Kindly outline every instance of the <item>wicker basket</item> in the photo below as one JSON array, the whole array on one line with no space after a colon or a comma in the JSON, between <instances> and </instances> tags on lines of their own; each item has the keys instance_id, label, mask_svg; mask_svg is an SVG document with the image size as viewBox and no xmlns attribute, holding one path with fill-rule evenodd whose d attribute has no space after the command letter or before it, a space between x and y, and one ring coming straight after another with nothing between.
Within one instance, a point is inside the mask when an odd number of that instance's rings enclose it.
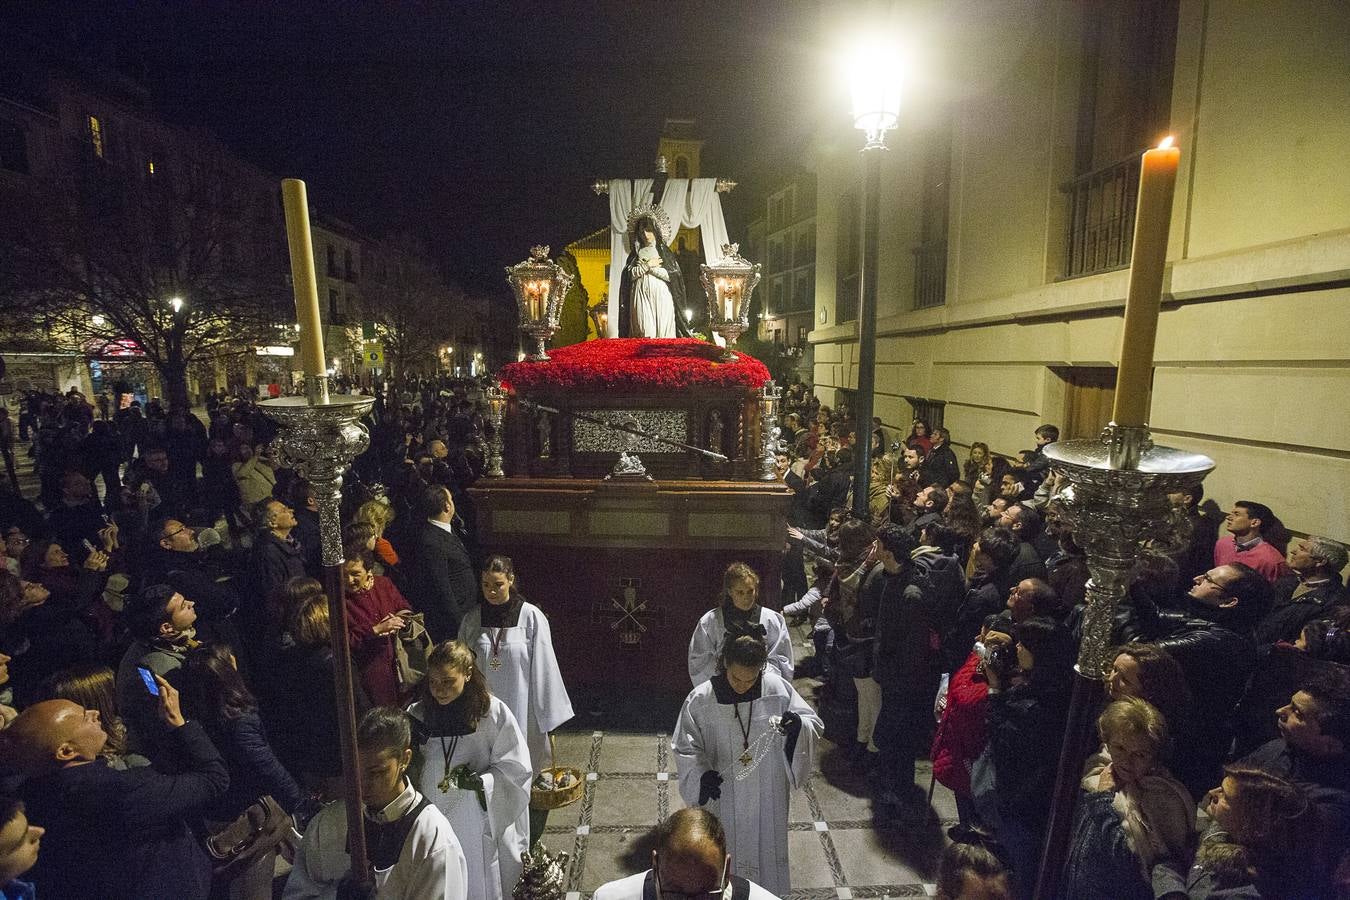
<instances>
[{"instance_id":1,"label":"wicker basket","mask_svg":"<svg viewBox=\"0 0 1350 900\"><path fill-rule=\"evenodd\" d=\"M561 808L580 800L585 790L585 773L575 767L565 766L553 766L540 771L552 773L555 781L565 773L570 773L575 779L574 783L566 788L545 790L531 785L531 808L538 810L551 810ZM550 732L549 738L552 755L556 760L556 748L553 736Z\"/></svg>"}]
</instances>

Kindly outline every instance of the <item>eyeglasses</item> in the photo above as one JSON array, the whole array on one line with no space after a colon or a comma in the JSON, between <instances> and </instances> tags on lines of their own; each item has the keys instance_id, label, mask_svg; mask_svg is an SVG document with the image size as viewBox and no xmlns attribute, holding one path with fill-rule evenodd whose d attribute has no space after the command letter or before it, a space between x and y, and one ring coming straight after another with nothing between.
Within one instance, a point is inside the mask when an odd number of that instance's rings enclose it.
<instances>
[{"instance_id":1,"label":"eyeglasses","mask_svg":"<svg viewBox=\"0 0 1350 900\"><path fill-rule=\"evenodd\" d=\"M725 897L731 885L728 878L730 856L724 856L721 881L718 887L707 891L687 892L666 889L661 886L659 856L654 855L653 871L655 886L655 894L659 900L711 900Z\"/></svg>"},{"instance_id":2,"label":"eyeglasses","mask_svg":"<svg viewBox=\"0 0 1350 900\"><path fill-rule=\"evenodd\" d=\"M162 535L160 540L168 540L183 532L192 530L188 526L184 525L173 531Z\"/></svg>"}]
</instances>

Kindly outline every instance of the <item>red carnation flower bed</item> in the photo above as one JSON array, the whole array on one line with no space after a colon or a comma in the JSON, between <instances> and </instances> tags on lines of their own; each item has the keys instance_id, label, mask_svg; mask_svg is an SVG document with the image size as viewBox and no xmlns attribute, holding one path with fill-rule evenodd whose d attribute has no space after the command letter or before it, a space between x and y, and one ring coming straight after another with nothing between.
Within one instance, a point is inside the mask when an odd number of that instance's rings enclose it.
<instances>
[{"instance_id":1,"label":"red carnation flower bed","mask_svg":"<svg viewBox=\"0 0 1350 900\"><path fill-rule=\"evenodd\" d=\"M703 387L729 388L734 387L760 388L771 377L767 367L758 360L742 353L732 362L719 361L722 349L712 344L693 338L659 339L635 338L615 338L589 341L549 351L550 362L523 361L506 365L501 370L500 379L505 387L513 391L590 389L651 390L680 390Z\"/></svg>"}]
</instances>

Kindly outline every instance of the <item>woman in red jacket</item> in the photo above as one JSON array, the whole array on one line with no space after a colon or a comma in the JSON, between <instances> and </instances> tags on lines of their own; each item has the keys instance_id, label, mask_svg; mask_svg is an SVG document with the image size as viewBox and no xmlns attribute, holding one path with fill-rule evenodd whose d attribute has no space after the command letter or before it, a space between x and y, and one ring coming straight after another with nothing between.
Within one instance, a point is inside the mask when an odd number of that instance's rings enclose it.
<instances>
[{"instance_id":1,"label":"woman in red jacket","mask_svg":"<svg viewBox=\"0 0 1350 900\"><path fill-rule=\"evenodd\" d=\"M366 693L375 706L398 705L400 699L394 647L395 636L404 626L410 606L395 585L386 577L373 575L374 561L368 550L353 554L342 566L346 585L346 603L349 639L353 660Z\"/></svg>"},{"instance_id":2,"label":"woman in red jacket","mask_svg":"<svg viewBox=\"0 0 1350 900\"><path fill-rule=\"evenodd\" d=\"M983 673L982 644L992 624L1000 619L998 615L987 616L981 631L979 641L962 666L951 674L939 723L930 749L934 779L953 791L960 823L948 831L952 840L967 841L975 837L981 823L975 808L971 779L972 767L987 744L986 719L988 684Z\"/></svg>"}]
</instances>

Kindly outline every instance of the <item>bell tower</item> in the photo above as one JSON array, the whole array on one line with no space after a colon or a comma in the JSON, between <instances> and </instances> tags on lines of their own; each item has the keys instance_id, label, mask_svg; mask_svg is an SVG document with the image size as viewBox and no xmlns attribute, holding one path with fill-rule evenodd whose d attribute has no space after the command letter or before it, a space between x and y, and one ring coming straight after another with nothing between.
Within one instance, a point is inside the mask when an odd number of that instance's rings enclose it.
<instances>
[{"instance_id":1,"label":"bell tower","mask_svg":"<svg viewBox=\"0 0 1350 900\"><path fill-rule=\"evenodd\" d=\"M658 146L658 159L665 159L665 171L670 178L691 179L699 177L701 151L704 141L698 136L695 119L666 118ZM701 253L699 233L696 229L681 228L677 236L671 243L672 248L678 252L682 244L686 253Z\"/></svg>"}]
</instances>

